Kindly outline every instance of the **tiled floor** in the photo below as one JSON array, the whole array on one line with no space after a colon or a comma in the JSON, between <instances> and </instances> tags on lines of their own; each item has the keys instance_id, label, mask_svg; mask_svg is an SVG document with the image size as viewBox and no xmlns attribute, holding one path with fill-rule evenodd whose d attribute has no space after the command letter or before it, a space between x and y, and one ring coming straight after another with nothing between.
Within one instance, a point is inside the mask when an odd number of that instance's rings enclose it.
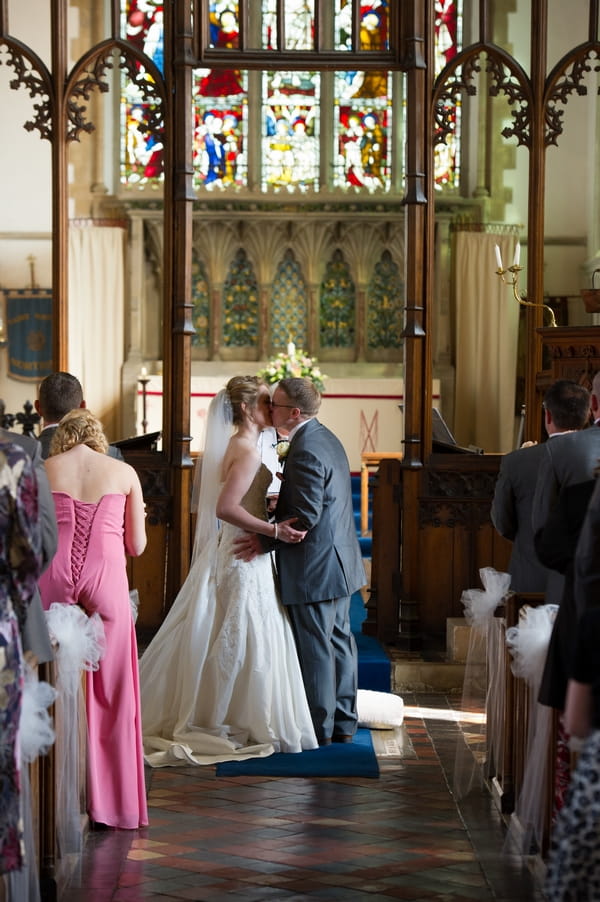
<instances>
[{"instance_id":1,"label":"tiled floor","mask_svg":"<svg viewBox=\"0 0 600 902\"><path fill-rule=\"evenodd\" d=\"M234 898L245 902L319 900L373 900L412 900L524 902L543 899L528 868L502 854L503 824L489 795L483 789L458 807L450 790L459 727L453 716L454 702L442 695L404 695L406 710L405 726L394 734L387 731L373 734L381 771L379 779L324 778L216 777L214 768L169 768L148 772L150 827L140 831L107 831L89 833L82 861L58 899L63 902L137 902L141 900L191 900L201 902Z\"/></svg>"}]
</instances>

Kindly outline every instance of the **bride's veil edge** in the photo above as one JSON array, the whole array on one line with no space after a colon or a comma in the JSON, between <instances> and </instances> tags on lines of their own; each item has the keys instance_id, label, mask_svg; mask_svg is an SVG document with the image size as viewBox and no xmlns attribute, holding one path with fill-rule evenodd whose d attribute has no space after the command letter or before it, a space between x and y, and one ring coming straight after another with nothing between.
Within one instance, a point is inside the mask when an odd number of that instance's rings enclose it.
<instances>
[{"instance_id":1,"label":"bride's veil edge","mask_svg":"<svg viewBox=\"0 0 600 902\"><path fill-rule=\"evenodd\" d=\"M192 557L192 563L210 541L215 539L219 526L216 514L216 506L221 480L221 467L227 446L232 434L233 416L231 403L226 389L221 389L212 400L209 406L206 424L204 452L198 458L196 463L192 496L192 512L197 511L197 518Z\"/></svg>"}]
</instances>

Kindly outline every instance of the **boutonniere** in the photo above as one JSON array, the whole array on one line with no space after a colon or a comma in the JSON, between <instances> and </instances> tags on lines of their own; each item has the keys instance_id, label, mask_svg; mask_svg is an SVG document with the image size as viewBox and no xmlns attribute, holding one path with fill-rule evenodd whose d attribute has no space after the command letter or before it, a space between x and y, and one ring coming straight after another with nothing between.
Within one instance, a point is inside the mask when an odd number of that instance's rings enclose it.
<instances>
[{"instance_id":1,"label":"boutonniere","mask_svg":"<svg viewBox=\"0 0 600 902\"><path fill-rule=\"evenodd\" d=\"M275 445L276 452L280 460L284 460L287 456L289 451L290 445L290 441L283 439L277 441Z\"/></svg>"}]
</instances>

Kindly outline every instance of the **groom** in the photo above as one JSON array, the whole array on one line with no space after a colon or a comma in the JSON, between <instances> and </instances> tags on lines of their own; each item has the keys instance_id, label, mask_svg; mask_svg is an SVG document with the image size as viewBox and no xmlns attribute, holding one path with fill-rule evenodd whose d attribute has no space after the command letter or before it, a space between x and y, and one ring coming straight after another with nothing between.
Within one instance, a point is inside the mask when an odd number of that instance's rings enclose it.
<instances>
[{"instance_id":1,"label":"groom","mask_svg":"<svg viewBox=\"0 0 600 902\"><path fill-rule=\"evenodd\" d=\"M367 582L354 522L349 464L343 446L334 434L315 418L322 398L311 380L303 378L289 378L281 381L275 390L271 404L273 424L276 429L287 432L289 442L275 514L276 521L296 517L296 528L308 530L305 539L299 544L276 543L275 548L282 602L287 608L293 629L309 705L317 738L321 746L336 742L351 742L357 727L357 657L355 641L350 628L350 596ZM247 548L263 552L272 547L263 537L251 536Z\"/></svg>"}]
</instances>

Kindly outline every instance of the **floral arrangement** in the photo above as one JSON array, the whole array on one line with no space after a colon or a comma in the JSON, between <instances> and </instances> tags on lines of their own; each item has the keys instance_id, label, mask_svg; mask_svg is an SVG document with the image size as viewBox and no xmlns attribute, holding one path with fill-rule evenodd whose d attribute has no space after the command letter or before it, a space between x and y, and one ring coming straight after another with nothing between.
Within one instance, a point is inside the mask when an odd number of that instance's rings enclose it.
<instances>
[{"instance_id":1,"label":"floral arrangement","mask_svg":"<svg viewBox=\"0 0 600 902\"><path fill-rule=\"evenodd\" d=\"M296 348L294 342L289 342L285 353L281 352L269 361L264 369L260 370L257 374L269 384L274 384L285 378L294 377L304 377L309 378L320 392L325 391L324 380L328 377L321 372L317 364L316 358L308 356L305 351Z\"/></svg>"}]
</instances>

